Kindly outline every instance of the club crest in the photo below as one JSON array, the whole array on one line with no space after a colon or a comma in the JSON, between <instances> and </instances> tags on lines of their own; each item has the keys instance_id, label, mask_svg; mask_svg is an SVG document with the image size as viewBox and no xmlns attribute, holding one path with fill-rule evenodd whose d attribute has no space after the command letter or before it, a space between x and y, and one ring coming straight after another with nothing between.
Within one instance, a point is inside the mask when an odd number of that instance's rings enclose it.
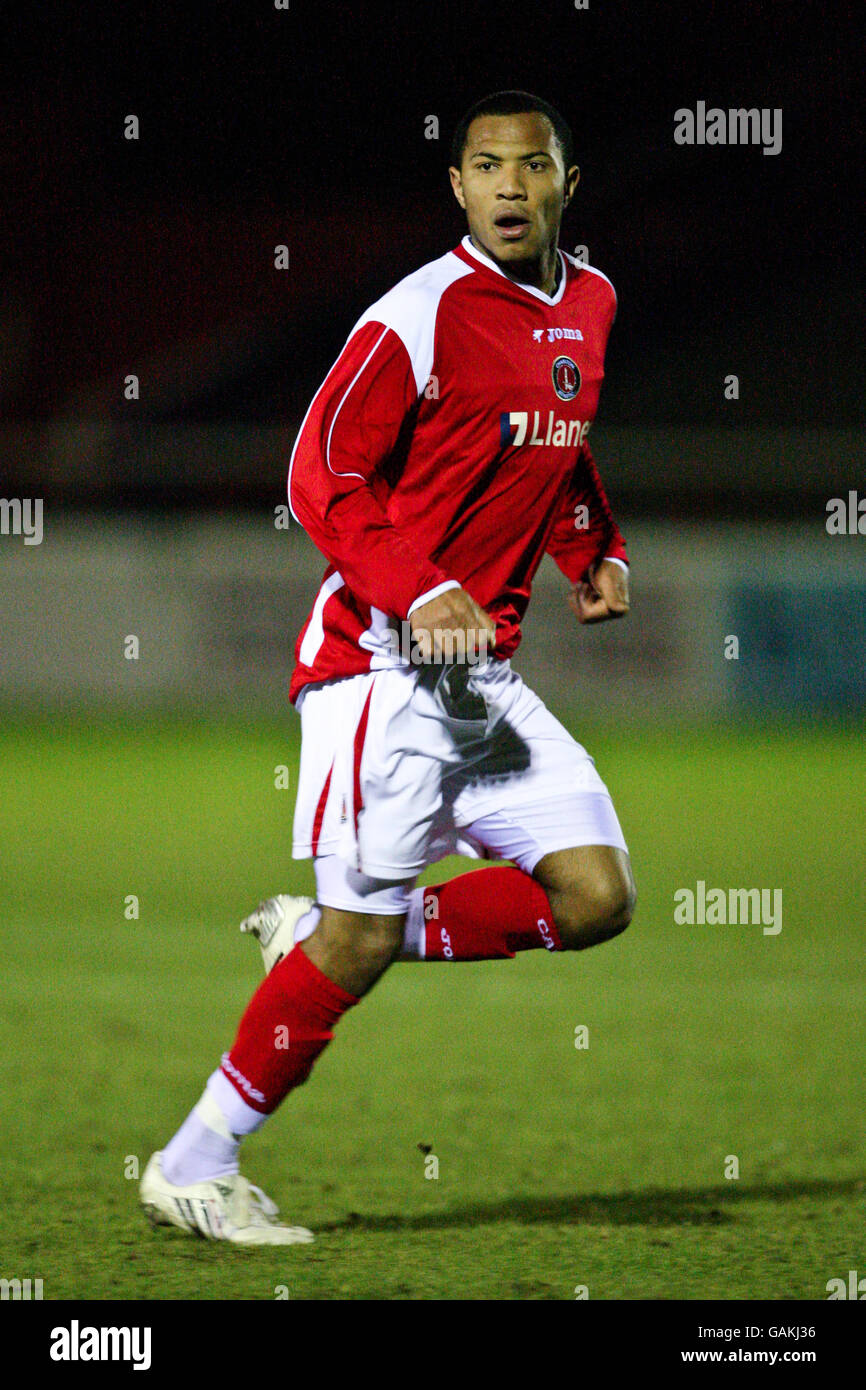
<instances>
[{"instance_id":1,"label":"club crest","mask_svg":"<svg viewBox=\"0 0 866 1390\"><path fill-rule=\"evenodd\" d=\"M552 364L552 378L553 386L557 396L562 400L566 401L574 399L580 391L581 383L581 376L576 363L569 356L558 356Z\"/></svg>"}]
</instances>

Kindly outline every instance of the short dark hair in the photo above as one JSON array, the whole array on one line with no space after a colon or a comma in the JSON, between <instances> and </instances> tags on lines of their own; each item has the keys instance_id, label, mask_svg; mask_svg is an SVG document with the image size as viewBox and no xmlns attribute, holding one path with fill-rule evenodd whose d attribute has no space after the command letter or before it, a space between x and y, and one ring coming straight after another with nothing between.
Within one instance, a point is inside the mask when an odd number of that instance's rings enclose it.
<instances>
[{"instance_id":1,"label":"short dark hair","mask_svg":"<svg viewBox=\"0 0 866 1390\"><path fill-rule=\"evenodd\" d=\"M478 117L488 115L508 115L537 112L547 117L551 124L562 153L566 170L574 163L573 139L571 129L559 111L549 103L529 92L520 90L509 90L491 94L478 101L467 111L458 124L454 133L451 150L451 164L460 169L470 124Z\"/></svg>"}]
</instances>

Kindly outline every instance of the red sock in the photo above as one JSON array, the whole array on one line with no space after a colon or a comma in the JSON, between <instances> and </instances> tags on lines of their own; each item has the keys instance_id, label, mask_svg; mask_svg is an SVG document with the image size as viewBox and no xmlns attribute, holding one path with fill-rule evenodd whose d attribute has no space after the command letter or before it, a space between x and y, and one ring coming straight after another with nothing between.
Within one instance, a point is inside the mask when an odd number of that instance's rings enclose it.
<instances>
[{"instance_id":1,"label":"red sock","mask_svg":"<svg viewBox=\"0 0 866 1390\"><path fill-rule=\"evenodd\" d=\"M254 995L242 1017L234 1044L222 1061L222 1070L248 1105L268 1115L275 1110L288 1092L306 1080L316 1059L333 1037L333 1029L340 1017L359 1000L328 979L297 946L271 970Z\"/></svg>"},{"instance_id":2,"label":"red sock","mask_svg":"<svg viewBox=\"0 0 866 1390\"><path fill-rule=\"evenodd\" d=\"M452 960L463 961L512 958L516 952L545 946L548 950L563 950L547 895L531 876L514 867L493 867L464 874L447 882L424 888L425 958L429 960Z\"/></svg>"}]
</instances>

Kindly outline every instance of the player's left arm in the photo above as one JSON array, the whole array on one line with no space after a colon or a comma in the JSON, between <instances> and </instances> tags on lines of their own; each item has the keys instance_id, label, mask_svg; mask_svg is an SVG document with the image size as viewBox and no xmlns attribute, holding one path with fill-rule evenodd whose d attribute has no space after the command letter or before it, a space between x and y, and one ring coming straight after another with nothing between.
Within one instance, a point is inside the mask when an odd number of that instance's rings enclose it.
<instances>
[{"instance_id":1,"label":"player's left arm","mask_svg":"<svg viewBox=\"0 0 866 1390\"><path fill-rule=\"evenodd\" d=\"M615 521L596 465L588 445L584 442L562 499L559 513L547 543L547 550L572 584L568 602L580 623L589 624L625 616L629 609L628 558L624 539Z\"/></svg>"}]
</instances>

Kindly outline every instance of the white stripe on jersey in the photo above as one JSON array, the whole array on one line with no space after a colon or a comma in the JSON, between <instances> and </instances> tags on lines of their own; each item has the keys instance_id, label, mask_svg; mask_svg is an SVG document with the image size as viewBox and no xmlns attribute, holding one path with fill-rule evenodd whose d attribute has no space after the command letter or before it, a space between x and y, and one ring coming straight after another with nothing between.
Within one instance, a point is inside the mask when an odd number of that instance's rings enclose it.
<instances>
[{"instance_id":1,"label":"white stripe on jersey","mask_svg":"<svg viewBox=\"0 0 866 1390\"><path fill-rule=\"evenodd\" d=\"M370 624L358 639L358 645L371 653L371 671L400 664L395 660L389 617L384 611L371 605L370 614Z\"/></svg>"},{"instance_id":2,"label":"white stripe on jersey","mask_svg":"<svg viewBox=\"0 0 866 1390\"><path fill-rule=\"evenodd\" d=\"M436 319L441 295L454 282L473 271L449 251L443 256L407 276L370 307L353 326L339 355L313 397L298 430L290 458L287 485L290 513L300 523L292 505L291 484L295 455L307 420L319 395L324 388L345 347L361 326L370 321L378 322L391 329L399 336L410 358L419 396L428 382L432 365ZM379 346L380 337L373 350Z\"/></svg>"},{"instance_id":3,"label":"white stripe on jersey","mask_svg":"<svg viewBox=\"0 0 866 1390\"><path fill-rule=\"evenodd\" d=\"M443 256L423 266L403 279L368 309L356 323L349 337L367 322L379 322L392 329L402 341L410 358L419 396L428 382L433 362L435 329L439 302L445 290L462 277L473 273L472 269L449 251Z\"/></svg>"},{"instance_id":4,"label":"white stripe on jersey","mask_svg":"<svg viewBox=\"0 0 866 1390\"><path fill-rule=\"evenodd\" d=\"M337 473L330 465L330 443L336 421L343 404L351 391L355 383L363 372L372 357L387 334L388 329L385 327L344 393L334 414L328 434L325 450L325 459L329 471L336 476L355 477L365 480L365 474L350 472L345 474Z\"/></svg>"},{"instance_id":5,"label":"white stripe on jersey","mask_svg":"<svg viewBox=\"0 0 866 1390\"><path fill-rule=\"evenodd\" d=\"M321 586L311 613L309 623L298 653L300 663L311 668L324 640L323 611L325 604L331 596L344 586L345 582L339 572L335 572Z\"/></svg>"},{"instance_id":6,"label":"white stripe on jersey","mask_svg":"<svg viewBox=\"0 0 866 1390\"><path fill-rule=\"evenodd\" d=\"M616 290L612 283L605 274L595 267L587 263L572 256L566 252L560 252L577 270L584 270L594 274L601 278L609 285L613 292L616 300Z\"/></svg>"}]
</instances>

